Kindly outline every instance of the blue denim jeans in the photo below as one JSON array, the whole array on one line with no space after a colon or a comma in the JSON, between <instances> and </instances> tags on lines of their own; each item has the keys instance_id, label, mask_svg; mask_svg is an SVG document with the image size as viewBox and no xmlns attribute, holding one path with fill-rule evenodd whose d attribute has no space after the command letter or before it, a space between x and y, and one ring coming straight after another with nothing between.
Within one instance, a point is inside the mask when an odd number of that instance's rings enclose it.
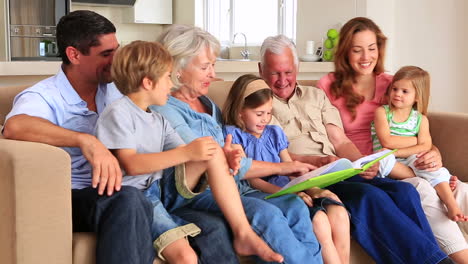
<instances>
[{"instance_id":1,"label":"blue denim jeans","mask_svg":"<svg viewBox=\"0 0 468 264\"><path fill-rule=\"evenodd\" d=\"M261 236L266 243L275 251L284 256L284 263L323 263L321 253L321 248L313 232L308 209L304 202L295 195L288 195L266 200L264 198L267 194L256 191L240 196L242 201L246 215L254 231ZM214 212L221 212L209 189L202 194L194 198L188 206L194 209L203 210ZM258 259L257 263L265 263Z\"/></svg>"},{"instance_id":2,"label":"blue denim jeans","mask_svg":"<svg viewBox=\"0 0 468 264\"><path fill-rule=\"evenodd\" d=\"M189 223L182 219L170 213L170 212L187 204L190 200L179 194L176 187L175 167L172 167L164 170L162 178L151 183L150 187L143 192L152 204L153 210L153 219L151 227L151 233L153 240L153 245L159 257L163 259L162 251L170 244L175 241L182 238L199 235L200 229L195 224Z\"/></svg>"},{"instance_id":3,"label":"blue denim jeans","mask_svg":"<svg viewBox=\"0 0 468 264\"><path fill-rule=\"evenodd\" d=\"M212 213L200 210L192 209L187 207L183 207L171 212L174 215L176 215L187 221L195 224L201 229L201 233L194 237L189 237L189 241L192 247L197 252L199 259L199 263L204 264L220 263L227 264L238 264L239 261L232 245L232 234L228 224L226 222L220 212Z\"/></svg>"},{"instance_id":4,"label":"blue denim jeans","mask_svg":"<svg viewBox=\"0 0 468 264\"><path fill-rule=\"evenodd\" d=\"M72 190L72 206L73 228L73 232L93 232L97 234L96 264L117 264L121 263L140 264L152 264L155 256L155 252L152 243L151 233L152 211L152 205L139 189L128 186L123 186L119 192L115 192L112 196L102 195L98 195L97 190L90 187L82 189L76 189Z\"/></svg>"},{"instance_id":5,"label":"blue denim jeans","mask_svg":"<svg viewBox=\"0 0 468 264\"><path fill-rule=\"evenodd\" d=\"M414 187L407 183L385 178L375 178L371 180L365 180L359 176L355 176L346 181L329 186L328 189L336 194L342 201L350 213L352 226L351 233L353 237L377 263L419 263L430 264L437 263L447 257L439 248L421 206L419 195Z\"/></svg>"}]
</instances>

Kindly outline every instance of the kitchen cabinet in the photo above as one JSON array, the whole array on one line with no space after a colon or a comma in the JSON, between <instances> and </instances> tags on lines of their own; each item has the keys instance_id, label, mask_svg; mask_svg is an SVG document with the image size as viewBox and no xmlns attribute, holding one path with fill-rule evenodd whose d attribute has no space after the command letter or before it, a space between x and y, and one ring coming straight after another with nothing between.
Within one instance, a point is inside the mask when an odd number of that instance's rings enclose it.
<instances>
[{"instance_id":1,"label":"kitchen cabinet","mask_svg":"<svg viewBox=\"0 0 468 264\"><path fill-rule=\"evenodd\" d=\"M137 0L133 7L127 7L122 10L122 22L127 23L133 23L156 24L172 24L172 0Z\"/></svg>"}]
</instances>

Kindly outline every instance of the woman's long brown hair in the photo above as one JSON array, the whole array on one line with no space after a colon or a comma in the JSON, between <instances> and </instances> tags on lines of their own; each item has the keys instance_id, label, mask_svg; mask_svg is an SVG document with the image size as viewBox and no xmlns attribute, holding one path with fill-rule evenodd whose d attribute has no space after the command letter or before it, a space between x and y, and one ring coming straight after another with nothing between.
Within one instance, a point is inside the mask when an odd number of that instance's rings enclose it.
<instances>
[{"instance_id":1,"label":"woman's long brown hair","mask_svg":"<svg viewBox=\"0 0 468 264\"><path fill-rule=\"evenodd\" d=\"M379 55L376 66L373 71L376 75L384 72L384 65L386 42L387 38L383 34L378 26L370 19L363 17L357 17L348 21L341 29L339 41L335 54L335 58L334 62L335 66L335 70L334 75L336 79L331 86L331 94L336 98L344 97L347 110L349 111L354 119L356 118L356 107L364 101L364 97L356 93L353 89L353 84L356 83L356 73L349 63L348 55L352 47L352 43L353 37L356 33L368 30L374 32L376 36Z\"/></svg>"}]
</instances>

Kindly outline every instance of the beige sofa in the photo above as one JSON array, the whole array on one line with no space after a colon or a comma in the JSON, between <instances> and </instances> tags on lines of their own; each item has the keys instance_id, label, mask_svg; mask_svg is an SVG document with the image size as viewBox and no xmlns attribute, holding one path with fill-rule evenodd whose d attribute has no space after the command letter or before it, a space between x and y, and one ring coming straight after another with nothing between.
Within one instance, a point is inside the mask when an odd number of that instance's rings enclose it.
<instances>
[{"instance_id":1,"label":"beige sofa","mask_svg":"<svg viewBox=\"0 0 468 264\"><path fill-rule=\"evenodd\" d=\"M44 144L0 139L0 247L1 263L26 264L87 264L94 263L95 237L90 233L72 233L71 208L70 158L64 150ZM430 113L431 131L434 142L440 149L443 154L445 164L454 174L459 176L462 180L467 181L468 177L465 173L468 168L468 138L464 138L468 133L468 114ZM5 116L11 107L13 96L26 87L0 87L0 128L3 124ZM232 82L216 82L211 86L209 95L221 106ZM354 241L351 250L351 264L374 263ZM304 84L314 84L309 81ZM243 259L243 263L249 260Z\"/></svg>"}]
</instances>

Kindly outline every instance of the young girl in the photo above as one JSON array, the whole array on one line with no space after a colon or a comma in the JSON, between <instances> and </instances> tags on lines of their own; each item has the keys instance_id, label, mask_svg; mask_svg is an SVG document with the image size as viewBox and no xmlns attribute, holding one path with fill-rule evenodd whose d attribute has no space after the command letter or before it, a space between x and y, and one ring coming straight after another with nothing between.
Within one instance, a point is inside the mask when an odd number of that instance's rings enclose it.
<instances>
[{"instance_id":1,"label":"young girl","mask_svg":"<svg viewBox=\"0 0 468 264\"><path fill-rule=\"evenodd\" d=\"M437 170L419 170L413 165L417 154L431 149L432 142L429 130L429 125L428 118L426 117L429 99L430 89L430 81L429 74L425 71L418 67L412 66L407 66L400 69L395 75L387 93L389 101L389 105L384 105L376 109L374 122L371 129L372 133L374 151L384 148L398 148L398 151L394 153L398 160L412 169L416 176L426 179L435 189L443 203L445 204L448 210L448 217L454 221L467 221L468 217L460 209L457 204L449 185L450 174L446 168L441 168ZM399 168L394 167L392 173Z\"/></svg>"},{"instance_id":2,"label":"young girl","mask_svg":"<svg viewBox=\"0 0 468 264\"><path fill-rule=\"evenodd\" d=\"M272 117L272 92L266 83L261 78L248 74L240 77L235 81L229 93L223 112L223 118L226 124L225 133L232 135L233 143L241 145L247 156L256 160L272 162L288 162L292 160L287 150L288 142L286 136L280 127L273 125L268 125ZM349 263L349 244L350 240L349 233L349 218L346 210L337 196L329 191L316 188L297 193L309 207L315 235L322 246L322 256L325 263ZM286 176L273 175L262 179L253 179L249 181L252 186L264 192L271 193L276 192L291 180Z\"/></svg>"}]
</instances>

